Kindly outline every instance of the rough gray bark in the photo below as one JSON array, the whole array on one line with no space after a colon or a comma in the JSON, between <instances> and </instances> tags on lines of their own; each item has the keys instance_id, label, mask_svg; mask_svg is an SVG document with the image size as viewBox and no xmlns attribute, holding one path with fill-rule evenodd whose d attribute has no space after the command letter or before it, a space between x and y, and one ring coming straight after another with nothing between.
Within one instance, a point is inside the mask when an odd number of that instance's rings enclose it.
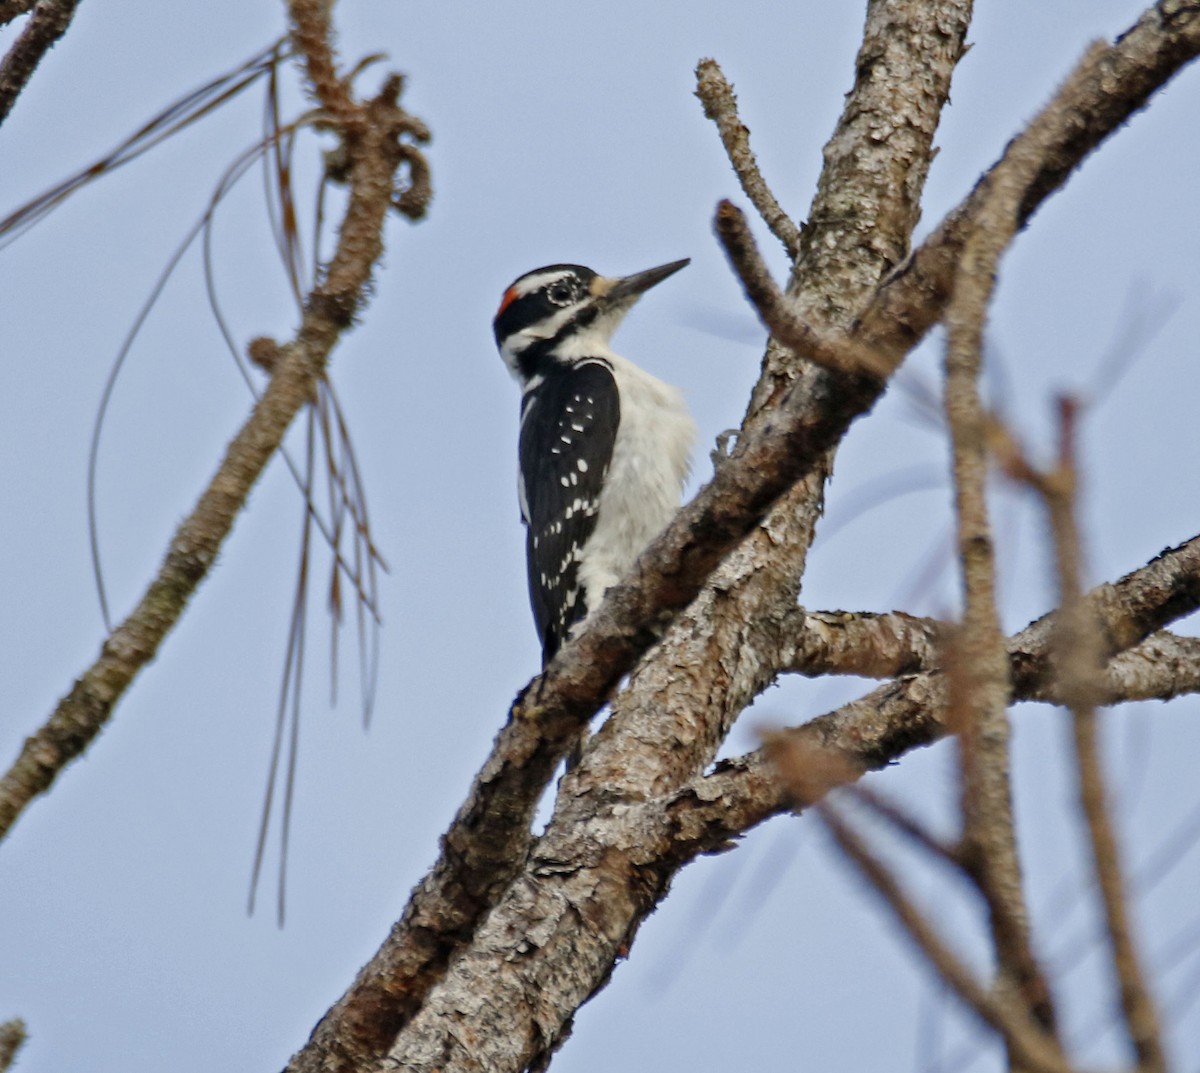
<instances>
[{"instance_id":1,"label":"rough gray bark","mask_svg":"<svg viewBox=\"0 0 1200 1073\"><path fill-rule=\"evenodd\" d=\"M444 841L444 853L385 944L288 1067L295 1070L362 1068L384 1043L388 1069L540 1068L569 1032L573 1011L605 981L678 867L785 805L759 754L723 766L706 779L699 776L736 716L794 657L795 603L829 465L828 451L884 387L877 375L832 374L773 343L734 455L640 561L629 581L614 590L595 619L515 704L494 751ZM941 315L987 179L910 259L906 256L937 121L969 17L969 4L894 2L870 3L856 86L826 153L827 164L788 290L816 356L872 351L891 369ZM1019 224L1064 180L1072 168L1200 48L1200 24L1195 9L1165 4L1153 8L1039 119L1040 158L1019 204ZM862 765L882 763L943 734L944 682L937 673L902 679L804 731L821 745L853 744ZM535 801L576 728L602 704L673 613L674 626L632 674L578 769L563 782L554 818L544 837L530 845L528 827ZM1181 583L1154 605L1160 611L1193 605L1195 566L1190 560ZM1144 637L1133 613L1112 618L1119 651ZM757 526L766 492L780 478L789 489ZM1033 673L1017 654L1012 669L1014 684ZM716 553L726 556L706 584Z\"/></svg>"},{"instance_id":2,"label":"rough gray bark","mask_svg":"<svg viewBox=\"0 0 1200 1073\"><path fill-rule=\"evenodd\" d=\"M711 583L681 616L651 657L637 668L593 742L581 770L565 780L551 826L532 851L529 863L388 1053L390 1069L520 1068L543 1065L568 1032L574 1010L605 982L642 919L664 893L672 871L660 854L671 847L649 837L653 823L629 822L639 804L677 791L711 760L736 716L773 679L777 665L759 655L761 640L794 606L816 522L821 512L829 461L814 466L717 570ZM845 329L883 276L907 256L938 119L969 21L969 3L882 2L870 4L856 83L826 154L826 168L809 217L789 292L800 312L819 326ZM815 409L827 399L821 372L779 347L770 347L744 428L752 433L770 420L771 404L789 389Z\"/></svg>"}]
</instances>

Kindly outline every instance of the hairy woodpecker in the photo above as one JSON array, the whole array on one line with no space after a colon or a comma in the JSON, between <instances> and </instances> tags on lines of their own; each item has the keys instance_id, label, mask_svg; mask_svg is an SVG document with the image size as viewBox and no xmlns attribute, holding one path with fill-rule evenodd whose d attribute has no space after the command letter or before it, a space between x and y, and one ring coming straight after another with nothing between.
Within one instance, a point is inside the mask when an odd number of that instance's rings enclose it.
<instances>
[{"instance_id":1,"label":"hairy woodpecker","mask_svg":"<svg viewBox=\"0 0 1200 1073\"><path fill-rule=\"evenodd\" d=\"M606 590L622 578L641 552L664 527L678 508L696 429L679 392L612 351L608 340L642 293L690 263L685 259L622 278L606 278L583 266L565 264L546 266L521 276L504 293L494 323L496 346L522 391L519 448L519 500L527 535L528 582L534 617L547 665L575 626L598 607Z\"/></svg>"}]
</instances>

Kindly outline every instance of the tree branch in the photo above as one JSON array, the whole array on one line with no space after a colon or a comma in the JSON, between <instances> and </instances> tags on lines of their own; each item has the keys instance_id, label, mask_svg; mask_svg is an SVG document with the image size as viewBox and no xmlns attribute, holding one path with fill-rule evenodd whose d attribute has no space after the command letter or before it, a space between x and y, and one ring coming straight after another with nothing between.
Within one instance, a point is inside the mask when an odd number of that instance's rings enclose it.
<instances>
[{"instance_id":1,"label":"tree branch","mask_svg":"<svg viewBox=\"0 0 1200 1073\"><path fill-rule=\"evenodd\" d=\"M483 1019L503 1038L504 1057L486 1054L483 1064L512 1069L523 1060L516 1056L603 983L583 967L607 953L607 969L629 946L640 923L666 891L675 872L698 855L728 850L739 835L768 817L793 807L763 751L718 765L714 771L662 796L640 799L623 795L614 780L590 790L581 776L560 800L558 813L513 886L472 936L469 952L452 964L453 981L433 1006L422 1004L400 1038L386 1068L458 1068L449 1058L460 1054L452 1039ZM940 674L922 674L889 686L791 733L822 752L837 782L898 759L906 751L945 735L946 684ZM1135 639L1200 606L1200 540L1199 536L1113 583L1100 586L1086 598L1108 638ZM1014 638L1014 677L1019 686L1050 675L1055 616L1049 615ZM563 989L562 966L571 965L571 988ZM553 971L556 983L550 988L544 974ZM421 922L438 923L428 911Z\"/></svg>"},{"instance_id":2,"label":"tree branch","mask_svg":"<svg viewBox=\"0 0 1200 1073\"><path fill-rule=\"evenodd\" d=\"M883 685L858 699L798 727L776 732L777 736L797 739L831 758L832 771L847 773L823 788L821 792L893 763L910 750L932 744L950 733L948 686L941 670L933 669ZM1096 587L1082 601L1103 642L1102 654L1118 669L1125 660L1142 663L1155 657L1140 655L1140 638L1151 653L1163 651L1177 658L1200 651L1200 640L1159 633L1161 627L1200 608L1200 539L1198 535L1118 580ZM712 773L693 780L667 808L681 829L701 831L704 839L678 850L683 855L707 852L734 839L768 817L795 806L793 801L770 776L770 748L720 763ZM1008 641L1014 699L1058 700L1054 659L1059 612L1052 612L1032 623ZM696 814L683 821L681 814L692 811ZM803 795L805 803L820 795ZM1119 652L1122 644L1131 645L1129 651Z\"/></svg>"},{"instance_id":3,"label":"tree branch","mask_svg":"<svg viewBox=\"0 0 1200 1073\"><path fill-rule=\"evenodd\" d=\"M1060 188L1082 161L1149 101L1150 97L1200 53L1200 4L1193 0L1160 0L1146 9L1135 24L1112 44L1099 46L1086 77L1072 77L1051 103L1007 148L1003 157L979 182L969 196L941 222L916 252L890 276L859 320L856 333L865 345L879 339L884 351L906 337L913 346L942 315L962 248L987 195L992 175L1007 156L1023 152L1026 139L1036 138L1045 153L1019 202L1016 227L1022 228L1050 195Z\"/></svg>"},{"instance_id":4,"label":"tree branch","mask_svg":"<svg viewBox=\"0 0 1200 1073\"><path fill-rule=\"evenodd\" d=\"M31 9L32 14L19 36L0 63L0 125L7 118L17 98L28 82L45 54L67 30L80 0L36 0L35 3L11 3L3 9L4 23Z\"/></svg>"},{"instance_id":5,"label":"tree branch","mask_svg":"<svg viewBox=\"0 0 1200 1073\"><path fill-rule=\"evenodd\" d=\"M1133 936L1120 851L1112 824L1096 728L1096 707L1099 702L1100 639L1081 597L1082 553L1076 515L1075 406L1068 400L1061 400L1060 458L1055 469L1036 482L1049 514L1061 594L1060 624L1056 632L1057 677L1064 698L1071 709L1080 805L1086 823L1125 1024L1140 1073L1165 1073L1167 1066L1157 1014Z\"/></svg>"},{"instance_id":6,"label":"tree branch","mask_svg":"<svg viewBox=\"0 0 1200 1073\"><path fill-rule=\"evenodd\" d=\"M778 238L792 259L800 252L800 230L779 204L760 171L749 141L749 131L738 115L736 97L716 59L702 59L696 68L697 86L695 93L703 104L705 115L716 124L724 148L743 190L773 234Z\"/></svg>"},{"instance_id":7,"label":"tree branch","mask_svg":"<svg viewBox=\"0 0 1200 1073\"><path fill-rule=\"evenodd\" d=\"M945 623L896 611L885 613L834 611L810 611L797 606L779 624L780 646L776 654L776 667L782 673L797 673L809 677L828 675L853 675L871 678L892 678L940 666L942 645L948 628Z\"/></svg>"},{"instance_id":8,"label":"tree branch","mask_svg":"<svg viewBox=\"0 0 1200 1073\"><path fill-rule=\"evenodd\" d=\"M31 11L38 0L0 0L0 25L4 25Z\"/></svg>"},{"instance_id":9,"label":"tree branch","mask_svg":"<svg viewBox=\"0 0 1200 1073\"><path fill-rule=\"evenodd\" d=\"M1112 658L1103 671L1097 686L1096 703L1106 705L1132 701L1167 700L1180 695L1200 692L1200 639L1161 632L1148 638L1137 646ZM1022 699L1047 700L1061 704L1065 702L1060 690L1050 681L1045 690L1033 689Z\"/></svg>"},{"instance_id":10,"label":"tree branch","mask_svg":"<svg viewBox=\"0 0 1200 1073\"><path fill-rule=\"evenodd\" d=\"M426 994L469 941L477 947L479 923L521 873L535 804L567 747L642 655L661 637L665 623L694 599L723 558L719 584L730 630L675 631L674 637L690 636L703 652L735 652L756 619L747 610L767 599L780 609L793 599L820 506L828 450L838 442L852 419L868 409L882 389L879 379L841 375L835 380L774 346L737 448L706 489L684 509L539 679L523 692L444 840L442 857L417 888L400 923L289 1067L293 1070L350 1069L344 1040L361 1056L418 1015L431 1032L449 1032L457 1017L425 1019ZM892 57L892 79L862 79L847 99L837 154L845 160L837 183L819 192L813 208L820 225L805 230L803 260L812 264L791 290L803 309L822 310L821 323L847 324L885 272L906 253L937 123L967 23L965 0L912 4L910 0L874 2L863 48ZM766 682L726 677L721 667L681 654L668 644L657 659L644 662L579 770L602 783L611 757L618 784L636 795L628 780L635 775L655 785L686 782L714 749L725 725ZM680 740L680 722L695 723L683 695L694 686L711 698L714 722L689 728L686 748L655 747ZM606 973L618 945L599 945L577 960L580 972ZM621 758L620 736L638 736L652 760L632 767ZM562 1020L540 1041L516 1032L510 1044L541 1050L562 1039ZM920 66L927 74L917 92L899 91L903 74ZM711 690L683 675L672 680L680 666L719 678ZM888 145L872 137L873 123L885 115L895 135ZM845 214L830 202L849 195L857 212ZM839 315L830 304L831 296L849 303ZM411 1043L420 1035L414 1021L404 1035ZM736 548L765 519L764 530ZM491 910L489 928L505 918ZM695 604L688 615L706 613Z\"/></svg>"},{"instance_id":11,"label":"tree branch","mask_svg":"<svg viewBox=\"0 0 1200 1073\"><path fill-rule=\"evenodd\" d=\"M598 781L607 775L604 752L619 766L619 750L606 747L620 732L679 741L672 688L653 692L688 663L677 649L679 637L693 634L702 648L754 657L762 649L761 621L742 615L743 635L710 629L715 601L735 619L744 608L736 596L742 577L757 572L763 589L786 601L804 554L779 555L795 525L805 528L816 516L824 471L822 455L853 417L873 402L876 382L819 373L797 382L794 356L773 351L751 410L771 404L763 431L749 435L715 479L644 554L631 577L611 591L601 610L518 700L463 808L444 837L442 857L417 890L388 940L316 1031L290 1069L348 1068L344 1043L365 1055L406 1023L467 940L477 938L478 921L516 876L535 803L570 740L660 634L662 620L694 599L714 563L728 555L717 580L687 613L696 630L681 627L637 673L584 763ZM889 267L879 252L915 221L924 161L911 183L885 170L880 179L903 203L882 213L873 210L859 229L860 214L828 210L819 196L802 259L817 278L825 267L839 285L800 303L832 317L844 302L847 313L861 304L872 273ZM870 305L859 340L884 353L903 354L940 315L946 292L930 294L925 282L939 278L930 269L951 270L962 246L945 238L916 274L906 273ZM962 13L957 5L921 5L936 44L887 22L895 7L876 3L867 48L910 48L923 65L936 55L939 80L917 106L923 120L896 126L930 143L939 105L928 105L949 88L942 62L957 59L962 43L944 28ZM1056 161L1073 152L1077 162L1153 91L1139 72L1141 94L1133 105L1126 87L1111 80L1098 87L1102 99L1070 118L1070 131L1057 131ZM728 554L777 493L800 475L807 486L789 495L760 531L780 566L762 571L763 558L749 543ZM1197 50L1190 23L1176 20L1158 31L1174 45L1173 59L1151 64L1152 76L1162 83ZM764 662L759 672L713 701L723 725L772 677ZM707 729L669 762L681 773L712 748L718 732ZM877 85L878 103L866 108L860 95L847 102L867 130L873 108L891 116L896 98L887 85ZM870 260L871 272L831 266L836 258ZM892 742L907 734L914 745L921 735L901 722ZM853 145L838 145L837 159L853 160ZM637 701L654 696L654 711ZM1125 100L1114 109L1109 97Z\"/></svg>"},{"instance_id":12,"label":"tree branch","mask_svg":"<svg viewBox=\"0 0 1200 1073\"><path fill-rule=\"evenodd\" d=\"M779 645L774 656L780 673L795 673L810 677L839 674L886 680L941 668L942 650L949 626L941 621L897 612L811 611L799 606L779 623ZM1200 691L1200 639L1160 630L1135 646L1112 657L1103 668L1097 683L1096 704L1110 705L1134 701L1163 700ZM1065 704L1061 689L1054 679L1027 682L1013 699ZM1010 639L1007 647L1011 658L1021 655Z\"/></svg>"},{"instance_id":13,"label":"tree branch","mask_svg":"<svg viewBox=\"0 0 1200 1073\"><path fill-rule=\"evenodd\" d=\"M339 128L344 138L356 138L361 134L365 117L361 108L352 98L348 84L338 77L333 45L332 0L286 0L292 24L291 36L298 52L303 58L310 90Z\"/></svg>"},{"instance_id":14,"label":"tree branch","mask_svg":"<svg viewBox=\"0 0 1200 1073\"><path fill-rule=\"evenodd\" d=\"M1072 74L1060 94L1042 111L1019 144L993 170L959 263L945 317L947 327L945 406L952 447L958 551L963 577L964 617L947 669L951 718L958 731L963 825L960 852L988 908L1000 990L1012 993L1048 1035L1056 1038L1056 1015L1049 984L1033 952L1018 849L1009 768L1009 666L995 598L995 562L986 491L989 465L988 423L978 384L982 363L984 328L1000 260L1016 232L1017 206L1048 150L1047 140L1068 118L1057 113L1074 85L1090 77L1098 48L1094 48ZM1006 1035L1011 1063L1022 1065L1011 1037Z\"/></svg>"},{"instance_id":15,"label":"tree branch","mask_svg":"<svg viewBox=\"0 0 1200 1073\"><path fill-rule=\"evenodd\" d=\"M43 727L27 740L17 761L0 780L0 837L5 835L28 802L48 789L61 770L95 739L138 672L151 660L214 562L253 486L279 445L294 416L311 398L336 343L351 324L367 298L372 272L382 251L382 230L396 183L396 173L412 147L402 145L402 137L428 137L425 127L398 107L399 79L393 75L376 98L354 106L360 118L358 137L347 141L349 196L335 251L318 284L308 296L302 321L293 340L281 348L282 356L251 415L230 444L218 470L190 514L176 530L163 563L132 614L108 636L96 661L82 674Z\"/></svg>"},{"instance_id":16,"label":"tree branch","mask_svg":"<svg viewBox=\"0 0 1200 1073\"><path fill-rule=\"evenodd\" d=\"M748 299L777 343L793 351L799 356L833 373L860 373L885 379L894 366L885 357L858 343L846 333L818 330L798 314L789 300L775 283L759 250L743 213L727 199L718 204L713 228L743 286Z\"/></svg>"}]
</instances>

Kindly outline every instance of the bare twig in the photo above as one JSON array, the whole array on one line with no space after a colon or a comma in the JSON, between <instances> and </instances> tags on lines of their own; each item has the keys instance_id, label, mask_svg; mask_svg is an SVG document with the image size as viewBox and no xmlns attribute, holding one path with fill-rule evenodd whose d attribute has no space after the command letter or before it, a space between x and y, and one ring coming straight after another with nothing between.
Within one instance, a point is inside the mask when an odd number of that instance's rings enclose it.
<instances>
[{"instance_id":1,"label":"bare twig","mask_svg":"<svg viewBox=\"0 0 1200 1073\"><path fill-rule=\"evenodd\" d=\"M843 788L842 794L864 805L910 841L934 857L958 869L963 870L963 862L960 845L946 842L936 836L912 814L886 796L873 790L863 782Z\"/></svg>"},{"instance_id":2,"label":"bare twig","mask_svg":"<svg viewBox=\"0 0 1200 1073\"><path fill-rule=\"evenodd\" d=\"M963 574L964 618L948 670L951 720L959 733L963 829L960 852L987 905L1002 991L1019 996L1019 1002L1053 1036L1056 1019L1049 987L1033 953L1016 840L1009 769L1009 667L995 599L994 551L986 500L987 458L984 412L978 389L983 340L983 326L994 283L997 260L1012 235L997 200L985 204L976 231L967 242L947 314L946 409L952 442L958 553ZM1012 1060L1018 1060L1009 1038Z\"/></svg>"},{"instance_id":3,"label":"bare twig","mask_svg":"<svg viewBox=\"0 0 1200 1073\"><path fill-rule=\"evenodd\" d=\"M1079 63L1064 88L1031 125L1024 140L990 174L972 230L965 243L947 312L946 407L953 445L957 517L966 602L959 663L950 680L952 710L960 718L963 797L963 849L988 904L1002 979L1017 989L1028 1009L1048 1031L1054 1032L1055 1016L1049 987L1033 953L1016 844L1008 766L1008 666L994 598L994 561L986 501L988 422L978 391L984 324L1000 258L1017 230L1021 200L1050 152L1055 132L1070 120L1063 103L1074 87L1093 78L1106 47L1097 45Z\"/></svg>"},{"instance_id":4,"label":"bare twig","mask_svg":"<svg viewBox=\"0 0 1200 1073\"><path fill-rule=\"evenodd\" d=\"M0 63L0 125L7 118L17 98L28 82L45 54L67 30L80 0L36 0L29 19L19 36Z\"/></svg>"},{"instance_id":5,"label":"bare twig","mask_svg":"<svg viewBox=\"0 0 1200 1073\"><path fill-rule=\"evenodd\" d=\"M702 59L696 69L697 82L696 95L702 102L706 117L715 122L727 155L743 189L772 233L778 238L792 259L800 252L800 230L779 204L760 171L749 141L749 131L739 117L735 93L716 60Z\"/></svg>"},{"instance_id":6,"label":"bare twig","mask_svg":"<svg viewBox=\"0 0 1200 1073\"><path fill-rule=\"evenodd\" d=\"M280 40L261 50L245 62L171 103L107 153L0 219L0 248L10 243L43 219L71 195L90 183L132 161L228 102L265 75L272 75L280 61L289 55L285 40Z\"/></svg>"},{"instance_id":7,"label":"bare twig","mask_svg":"<svg viewBox=\"0 0 1200 1073\"><path fill-rule=\"evenodd\" d=\"M1166 1065L1157 1011L1148 986L1132 930L1120 850L1113 827L1100 754L1096 721L1096 706L1100 699L1101 641L1096 625L1089 615L1082 596L1082 553L1077 521L1077 468L1075 458L1075 406L1065 398L1060 405L1060 452L1056 468L1033 482L1046 503L1053 537L1061 595L1060 625L1057 634L1057 668L1063 699L1071 709L1080 803L1087 827L1126 1028L1141 1073L1164 1073Z\"/></svg>"},{"instance_id":8,"label":"bare twig","mask_svg":"<svg viewBox=\"0 0 1200 1073\"><path fill-rule=\"evenodd\" d=\"M816 805L818 814L846 856L883 899L920 951L930 962L941 977L978 1016L1001 1035L1010 1053L1023 1069L1040 1070L1050 1073L1071 1073L1071 1068L1056 1040L1005 993L991 990L979 982L902 890L895 878L842 817L826 803Z\"/></svg>"}]
</instances>

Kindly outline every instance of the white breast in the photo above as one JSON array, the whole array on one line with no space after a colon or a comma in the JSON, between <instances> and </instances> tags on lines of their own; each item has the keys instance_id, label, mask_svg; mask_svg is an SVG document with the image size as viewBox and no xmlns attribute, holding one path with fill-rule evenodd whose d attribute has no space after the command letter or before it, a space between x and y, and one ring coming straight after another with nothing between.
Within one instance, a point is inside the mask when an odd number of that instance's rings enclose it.
<instances>
[{"instance_id":1,"label":"white breast","mask_svg":"<svg viewBox=\"0 0 1200 1073\"><path fill-rule=\"evenodd\" d=\"M611 364L621 400L620 422L608 475L600 497L596 528L584 551L578 577L590 612L598 608L604 591L623 577L643 549L661 532L677 510L690 467L690 455L697 430L679 391L610 351L603 356Z\"/></svg>"}]
</instances>

